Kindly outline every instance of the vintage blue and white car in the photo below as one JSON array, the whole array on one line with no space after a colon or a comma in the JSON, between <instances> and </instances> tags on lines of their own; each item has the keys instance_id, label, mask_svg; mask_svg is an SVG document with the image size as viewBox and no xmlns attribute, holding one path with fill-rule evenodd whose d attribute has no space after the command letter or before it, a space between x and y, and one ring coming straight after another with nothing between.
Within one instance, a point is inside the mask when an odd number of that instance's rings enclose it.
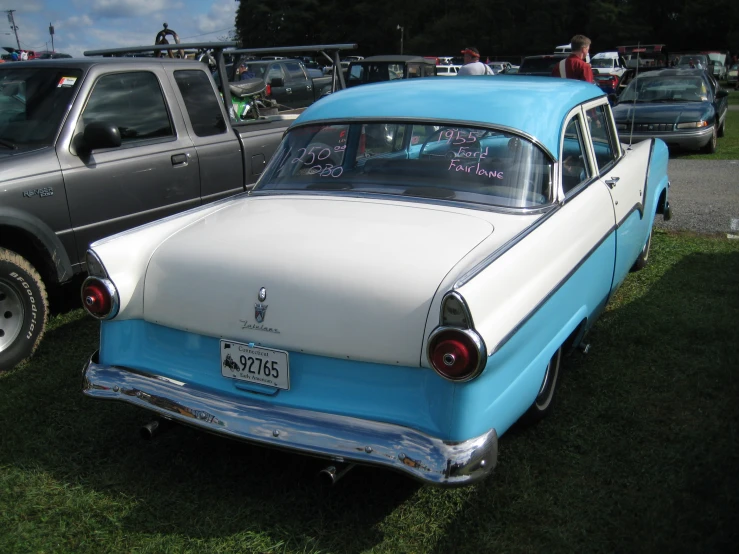
<instances>
[{"instance_id":1,"label":"vintage blue and white car","mask_svg":"<svg viewBox=\"0 0 739 554\"><path fill-rule=\"evenodd\" d=\"M376 465L401 471L426 483L449 486L472 483L491 473L497 462L498 438L519 419L536 420L550 411L563 354L582 344L583 336L630 270L646 264L655 213L669 217L666 145L658 139L641 142L628 149L620 145L607 98L595 85L564 79L498 76L408 80L362 86L329 96L307 109L291 126L253 191L99 241L91 245L82 297L88 310L102 321L100 347L84 368L84 394L100 399L121 400L206 431L341 462Z\"/></svg>"}]
</instances>

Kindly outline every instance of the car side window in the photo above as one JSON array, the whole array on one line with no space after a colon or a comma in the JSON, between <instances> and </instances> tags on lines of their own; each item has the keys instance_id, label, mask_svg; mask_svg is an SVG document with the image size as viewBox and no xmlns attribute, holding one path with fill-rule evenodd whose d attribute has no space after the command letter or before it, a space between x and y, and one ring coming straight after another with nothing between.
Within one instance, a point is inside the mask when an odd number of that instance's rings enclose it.
<instances>
[{"instance_id":1,"label":"car side window","mask_svg":"<svg viewBox=\"0 0 739 554\"><path fill-rule=\"evenodd\" d=\"M586 111L596 160L599 172L600 171L619 157L616 136L612 127L610 118L605 105L602 105Z\"/></svg>"},{"instance_id":2,"label":"car side window","mask_svg":"<svg viewBox=\"0 0 739 554\"><path fill-rule=\"evenodd\" d=\"M193 70L179 70L174 72L174 77L184 101L187 112L191 122L194 133L198 136L203 137L226 133L227 127L218 100L208 77L203 71Z\"/></svg>"},{"instance_id":3,"label":"car side window","mask_svg":"<svg viewBox=\"0 0 739 554\"><path fill-rule=\"evenodd\" d=\"M174 137L174 131L157 77L152 72L130 72L104 75L96 82L81 116L82 124L86 125L94 121L113 124L119 129L122 144L154 138Z\"/></svg>"},{"instance_id":4,"label":"car side window","mask_svg":"<svg viewBox=\"0 0 739 554\"><path fill-rule=\"evenodd\" d=\"M562 185L566 196L582 182L586 181L589 177L589 170L587 162L587 156L581 120L579 116L575 116L568 123L565 130L562 147L561 159Z\"/></svg>"}]
</instances>

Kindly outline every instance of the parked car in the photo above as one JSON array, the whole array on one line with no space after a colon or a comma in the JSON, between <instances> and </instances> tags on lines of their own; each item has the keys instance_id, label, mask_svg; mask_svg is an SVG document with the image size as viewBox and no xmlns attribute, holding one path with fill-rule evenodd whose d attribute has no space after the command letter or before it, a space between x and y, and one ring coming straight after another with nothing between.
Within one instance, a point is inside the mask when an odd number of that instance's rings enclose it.
<instances>
[{"instance_id":1,"label":"parked car","mask_svg":"<svg viewBox=\"0 0 739 554\"><path fill-rule=\"evenodd\" d=\"M676 66L677 69L699 69L708 70L709 68L708 56L704 54L692 54L688 55L683 55L678 58Z\"/></svg>"},{"instance_id":2,"label":"parked car","mask_svg":"<svg viewBox=\"0 0 739 554\"><path fill-rule=\"evenodd\" d=\"M622 78L618 75L612 74L594 74L594 83L598 86L607 94L619 94L619 84Z\"/></svg>"},{"instance_id":3,"label":"parked car","mask_svg":"<svg viewBox=\"0 0 739 554\"><path fill-rule=\"evenodd\" d=\"M460 66L454 65L436 65L436 74L439 76L457 76Z\"/></svg>"},{"instance_id":4,"label":"parked car","mask_svg":"<svg viewBox=\"0 0 739 554\"><path fill-rule=\"evenodd\" d=\"M591 85L573 80L501 76L495 79L422 79L351 88L315 103L291 126L253 192L94 243L87 255L93 274L83 285L84 306L101 321L101 343L84 368L84 393L93 398L128 402L161 416L221 435L327 458L335 469L338 462L369 464L397 470L426 483L444 486L470 484L490 474L497 463L498 438L520 418L532 422L551 412L563 357L578 345L628 271L647 264L654 214L669 216L666 145L657 139L625 149L619 143L607 98Z\"/></svg>"},{"instance_id":5,"label":"parked car","mask_svg":"<svg viewBox=\"0 0 739 554\"><path fill-rule=\"evenodd\" d=\"M717 60L709 60L709 70L714 77L719 81L726 80L726 74L727 70L721 61Z\"/></svg>"},{"instance_id":6,"label":"parked car","mask_svg":"<svg viewBox=\"0 0 739 554\"><path fill-rule=\"evenodd\" d=\"M639 74L619 96L613 112L619 134L624 142L636 142L647 139L660 138L669 145L689 149L701 149L707 153L715 152L718 138L724 136L728 106L728 92L724 90L702 69L665 69Z\"/></svg>"},{"instance_id":7,"label":"parked car","mask_svg":"<svg viewBox=\"0 0 739 554\"><path fill-rule=\"evenodd\" d=\"M390 55L388 56L375 56L367 57L360 61L352 62L349 66L346 85L350 87L371 83L401 79L436 76L436 65L433 60L417 56L403 55Z\"/></svg>"},{"instance_id":8,"label":"parked car","mask_svg":"<svg viewBox=\"0 0 739 554\"><path fill-rule=\"evenodd\" d=\"M736 84L738 80L739 68L739 64L736 63L731 66L727 72L727 83L732 83Z\"/></svg>"},{"instance_id":9,"label":"parked car","mask_svg":"<svg viewBox=\"0 0 739 554\"><path fill-rule=\"evenodd\" d=\"M518 71L518 75L542 76L551 76L555 66L563 59L567 58L569 54L559 53L558 54L540 55L525 57L520 66Z\"/></svg>"},{"instance_id":10,"label":"parked car","mask_svg":"<svg viewBox=\"0 0 739 554\"><path fill-rule=\"evenodd\" d=\"M85 252L91 242L105 236L241 192L253 186L296 114L281 113L251 121L233 122L206 64L197 61L147 57L90 57L81 59L56 59L0 64L0 315L0 371L8 370L32 354L43 336L48 314L47 293L87 270ZM123 49L98 51L99 55L119 54Z\"/></svg>"},{"instance_id":11,"label":"parked car","mask_svg":"<svg viewBox=\"0 0 739 554\"><path fill-rule=\"evenodd\" d=\"M490 67L494 74L503 73L507 72L511 68L512 64L510 62L500 61L493 61L486 64Z\"/></svg>"}]
</instances>

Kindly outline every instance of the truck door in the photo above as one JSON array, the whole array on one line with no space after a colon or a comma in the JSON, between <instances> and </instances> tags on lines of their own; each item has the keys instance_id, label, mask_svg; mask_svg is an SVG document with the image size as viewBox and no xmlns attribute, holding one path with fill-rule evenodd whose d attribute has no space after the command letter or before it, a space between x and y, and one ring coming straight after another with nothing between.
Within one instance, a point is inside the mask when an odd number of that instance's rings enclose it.
<instances>
[{"instance_id":1,"label":"truck door","mask_svg":"<svg viewBox=\"0 0 739 554\"><path fill-rule=\"evenodd\" d=\"M646 241L652 221L651 215L644 213L644 201L646 194L646 179L651 150L651 140L638 143L622 154L618 138L608 104L601 100L597 103L587 105L583 108L588 124L591 139L590 146L593 159L600 180L608 189L613 200L616 228L616 262L614 272L614 286L620 284L628 273Z\"/></svg>"},{"instance_id":2,"label":"truck door","mask_svg":"<svg viewBox=\"0 0 739 554\"><path fill-rule=\"evenodd\" d=\"M199 69L175 70L173 74L177 93L181 96L181 105L184 105L187 113L186 124L197 153L199 165L201 187L200 191L202 203L207 203L243 191L245 185L243 156L239 139L227 123L223 102L219 101L217 92L205 71Z\"/></svg>"},{"instance_id":3,"label":"truck door","mask_svg":"<svg viewBox=\"0 0 739 554\"><path fill-rule=\"evenodd\" d=\"M67 194L71 221L80 256L84 256L90 242L118 232L195 206L200 203L200 187L197 155L178 110L170 110L162 89L163 85L172 98L173 91L162 71L139 70L92 76L84 92L89 95L83 107L70 114L71 124L74 128L57 147ZM120 147L101 148L86 152L79 147L84 129L92 122L111 124L119 130L121 139Z\"/></svg>"},{"instance_id":4,"label":"truck door","mask_svg":"<svg viewBox=\"0 0 739 554\"><path fill-rule=\"evenodd\" d=\"M285 62L284 65L289 77L289 84L287 84L292 90L293 107L308 107L314 100L314 95L312 79L311 80L301 66L296 62Z\"/></svg>"}]
</instances>

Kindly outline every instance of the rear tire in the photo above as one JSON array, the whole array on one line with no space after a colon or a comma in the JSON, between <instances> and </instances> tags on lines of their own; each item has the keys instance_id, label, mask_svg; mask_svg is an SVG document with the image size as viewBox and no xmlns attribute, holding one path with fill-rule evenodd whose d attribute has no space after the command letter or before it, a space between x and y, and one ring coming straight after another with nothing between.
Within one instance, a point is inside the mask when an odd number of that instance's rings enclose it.
<instances>
[{"instance_id":1,"label":"rear tire","mask_svg":"<svg viewBox=\"0 0 739 554\"><path fill-rule=\"evenodd\" d=\"M532 424L537 422L544 418L552 411L553 401L559 380L561 364L562 347L559 347L548 363L543 381L540 389L534 402L521 419L524 424Z\"/></svg>"},{"instance_id":2,"label":"rear tire","mask_svg":"<svg viewBox=\"0 0 739 554\"><path fill-rule=\"evenodd\" d=\"M652 230L650 232L645 245L634 263L630 271L638 271L646 267L648 263L649 259L649 253L651 245L652 235Z\"/></svg>"},{"instance_id":3,"label":"rear tire","mask_svg":"<svg viewBox=\"0 0 739 554\"><path fill-rule=\"evenodd\" d=\"M27 260L18 254L0 247L0 373L11 369L34 353L44 333L48 319L48 298L44 284L38 272Z\"/></svg>"}]
</instances>

